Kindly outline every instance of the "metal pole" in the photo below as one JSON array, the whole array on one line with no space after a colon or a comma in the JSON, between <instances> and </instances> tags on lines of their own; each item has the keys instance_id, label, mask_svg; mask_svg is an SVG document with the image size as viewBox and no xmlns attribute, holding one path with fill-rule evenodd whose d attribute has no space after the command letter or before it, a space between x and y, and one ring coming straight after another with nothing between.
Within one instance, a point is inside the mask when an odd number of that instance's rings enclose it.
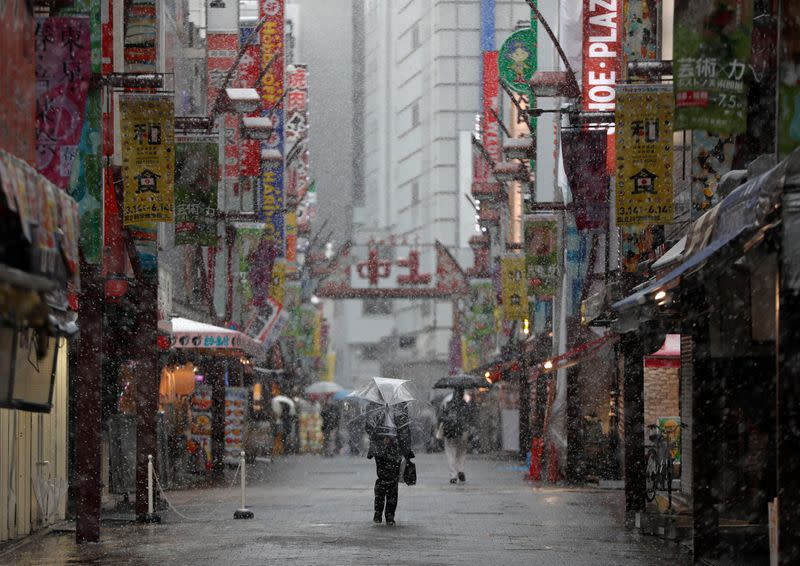
<instances>
[{"instance_id":1,"label":"metal pole","mask_svg":"<svg viewBox=\"0 0 800 566\"><path fill-rule=\"evenodd\" d=\"M240 454L241 494L241 507L234 512L234 519L252 519L254 515L246 506L246 465L245 452L243 449Z\"/></svg>"},{"instance_id":2,"label":"metal pole","mask_svg":"<svg viewBox=\"0 0 800 566\"><path fill-rule=\"evenodd\" d=\"M147 513L141 522L150 523L160 523L161 521L160 517L155 513L154 506L154 472L153 455L148 453L147 458Z\"/></svg>"}]
</instances>

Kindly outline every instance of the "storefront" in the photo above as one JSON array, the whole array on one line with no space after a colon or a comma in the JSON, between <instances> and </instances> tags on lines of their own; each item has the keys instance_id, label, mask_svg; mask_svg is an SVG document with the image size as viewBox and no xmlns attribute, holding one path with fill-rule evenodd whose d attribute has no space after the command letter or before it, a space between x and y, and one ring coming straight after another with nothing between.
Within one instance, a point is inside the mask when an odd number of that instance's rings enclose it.
<instances>
[{"instance_id":1,"label":"storefront","mask_svg":"<svg viewBox=\"0 0 800 566\"><path fill-rule=\"evenodd\" d=\"M76 202L25 163L0 149L0 241L4 244L0 249L0 542L22 536L64 517L66 505L67 475L68 339L77 332L75 292L78 288L78 211Z\"/></svg>"}]
</instances>

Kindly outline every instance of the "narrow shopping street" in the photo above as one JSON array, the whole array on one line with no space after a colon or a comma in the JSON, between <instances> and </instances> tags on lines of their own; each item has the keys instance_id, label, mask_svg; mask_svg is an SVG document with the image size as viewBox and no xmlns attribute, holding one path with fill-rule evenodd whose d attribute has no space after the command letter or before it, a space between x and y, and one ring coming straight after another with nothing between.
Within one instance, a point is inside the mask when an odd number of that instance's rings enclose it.
<instances>
[{"instance_id":1,"label":"narrow shopping street","mask_svg":"<svg viewBox=\"0 0 800 566\"><path fill-rule=\"evenodd\" d=\"M162 525L144 526L108 520L103 523L100 543L78 546L69 530L46 534L0 556L0 564L232 564L490 564L565 565L690 564L689 552L674 543L640 535L622 526L624 502L622 490L577 489L566 487L535 487L525 481L515 462L471 456L467 464L467 483L450 486L443 454L426 454L418 457L419 485L410 488L401 484L396 526L373 525L371 504L374 463L366 459L346 456L327 458L311 455L283 457L270 464L258 464L247 503L256 516L252 521L235 521L232 517L237 505L237 488L170 492L167 497L181 514L196 520L188 521L170 510L162 512Z\"/></svg>"}]
</instances>

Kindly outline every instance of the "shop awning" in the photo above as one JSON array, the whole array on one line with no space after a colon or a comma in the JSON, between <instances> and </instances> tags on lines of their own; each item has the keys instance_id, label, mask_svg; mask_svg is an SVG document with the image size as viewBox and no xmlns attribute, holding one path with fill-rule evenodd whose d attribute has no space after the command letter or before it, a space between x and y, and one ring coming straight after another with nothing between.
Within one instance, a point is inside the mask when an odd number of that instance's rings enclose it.
<instances>
[{"instance_id":1,"label":"shop awning","mask_svg":"<svg viewBox=\"0 0 800 566\"><path fill-rule=\"evenodd\" d=\"M536 367L538 371L546 373L568 368L578 364L588 358L594 355L600 350L617 342L620 337L612 332L583 343L576 347L571 349L564 353L539 363Z\"/></svg>"},{"instance_id":2,"label":"shop awning","mask_svg":"<svg viewBox=\"0 0 800 566\"><path fill-rule=\"evenodd\" d=\"M250 341L244 335L235 330L217 326L180 317L175 317L168 321L159 321L158 330L170 336L171 349L243 349L246 341Z\"/></svg>"},{"instance_id":3,"label":"shop awning","mask_svg":"<svg viewBox=\"0 0 800 566\"><path fill-rule=\"evenodd\" d=\"M682 279L700 270L711 259L727 250L735 252L737 257L744 251L743 245L774 226L772 215L780 206L783 188L788 176L800 176L800 150L797 150L770 170L746 182L736 189L719 204L694 222L688 231L686 241L679 242L667 253L673 261L678 262L677 266L633 294L612 305L612 309L619 313L620 319L616 326L618 331L633 331L640 320L650 319L650 313L640 311L647 309L656 309L665 298L664 294L679 285Z\"/></svg>"}]
</instances>

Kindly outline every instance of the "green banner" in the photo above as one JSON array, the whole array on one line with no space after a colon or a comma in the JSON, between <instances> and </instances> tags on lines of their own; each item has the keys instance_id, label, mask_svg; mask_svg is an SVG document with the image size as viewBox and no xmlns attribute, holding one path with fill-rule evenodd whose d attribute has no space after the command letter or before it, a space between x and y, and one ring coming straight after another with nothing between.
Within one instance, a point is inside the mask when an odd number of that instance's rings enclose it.
<instances>
[{"instance_id":1,"label":"green banner","mask_svg":"<svg viewBox=\"0 0 800 566\"><path fill-rule=\"evenodd\" d=\"M750 72L752 24L753 14L752 0L677 0L675 7L674 60L675 130L691 130L698 129L729 134L744 133L747 126L747 82Z\"/></svg>"},{"instance_id":2,"label":"green banner","mask_svg":"<svg viewBox=\"0 0 800 566\"><path fill-rule=\"evenodd\" d=\"M781 22L782 28L780 34L781 42L779 77L778 148L781 155L787 155L796 148L800 146L800 2L784 2Z\"/></svg>"},{"instance_id":3,"label":"green banner","mask_svg":"<svg viewBox=\"0 0 800 566\"><path fill-rule=\"evenodd\" d=\"M525 255L529 293L539 298L553 296L556 292L558 285L558 223L554 220L525 220L524 227Z\"/></svg>"},{"instance_id":4,"label":"green banner","mask_svg":"<svg viewBox=\"0 0 800 566\"><path fill-rule=\"evenodd\" d=\"M503 44L498 55L498 66L501 81L510 89L521 94L530 95L531 91L529 82L537 68L537 28L526 28L515 31Z\"/></svg>"},{"instance_id":5,"label":"green banner","mask_svg":"<svg viewBox=\"0 0 800 566\"><path fill-rule=\"evenodd\" d=\"M175 245L196 244L204 246L215 246L218 241L216 216L217 212L217 204L219 157L218 144L209 142L181 142L176 145L175 170L175 241Z\"/></svg>"}]
</instances>

